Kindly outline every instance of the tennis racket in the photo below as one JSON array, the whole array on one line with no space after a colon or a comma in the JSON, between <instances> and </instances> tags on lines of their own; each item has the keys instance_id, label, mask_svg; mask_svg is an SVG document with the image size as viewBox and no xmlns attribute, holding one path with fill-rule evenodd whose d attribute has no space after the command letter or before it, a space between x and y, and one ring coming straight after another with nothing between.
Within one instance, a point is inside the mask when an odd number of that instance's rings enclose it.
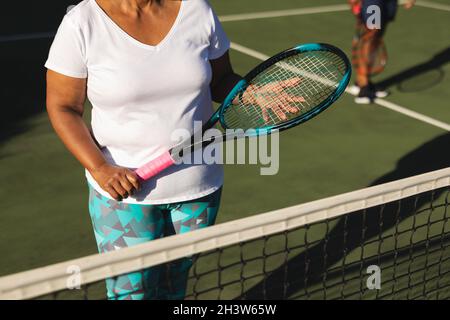
<instances>
[{"instance_id":1,"label":"tennis racket","mask_svg":"<svg viewBox=\"0 0 450 320\"><path fill-rule=\"evenodd\" d=\"M304 44L284 51L272 57L259 65L251 71L233 88L219 108L207 122L202 127L202 137L204 132L218 123L225 129L244 129L244 137L270 134L274 130L281 131L294 127L311 119L326 109L336 101L344 91L347 86L351 76L351 65L345 54L339 48L326 44ZM149 179L178 162L187 154L213 143L236 138L236 135L224 134L221 140L213 138L200 141L194 139L197 133L136 170L136 174L143 180Z\"/></svg>"},{"instance_id":2,"label":"tennis racket","mask_svg":"<svg viewBox=\"0 0 450 320\"><path fill-rule=\"evenodd\" d=\"M367 58L368 69L367 71L369 76L373 76L379 74L384 71L388 58L387 50L384 42L382 38L378 39L369 39L364 37L364 35L367 31L363 22L357 23L355 34L353 38L352 45L352 59L353 65L358 69L360 58L363 53L362 47L365 41L373 40L374 44Z\"/></svg>"},{"instance_id":3,"label":"tennis racket","mask_svg":"<svg viewBox=\"0 0 450 320\"><path fill-rule=\"evenodd\" d=\"M371 51L368 58L368 75L371 76L377 75L384 71L388 58L387 50L383 40L381 38ZM362 53L361 52L361 44L357 38L353 42L352 51L352 55L353 65L357 67L359 64L359 57Z\"/></svg>"}]
</instances>

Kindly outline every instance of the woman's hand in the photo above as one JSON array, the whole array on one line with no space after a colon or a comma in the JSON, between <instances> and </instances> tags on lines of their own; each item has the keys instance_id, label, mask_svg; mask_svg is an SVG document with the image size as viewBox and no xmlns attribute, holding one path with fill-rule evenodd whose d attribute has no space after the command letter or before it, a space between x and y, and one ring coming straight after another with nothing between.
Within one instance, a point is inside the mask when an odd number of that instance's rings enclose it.
<instances>
[{"instance_id":1,"label":"woman's hand","mask_svg":"<svg viewBox=\"0 0 450 320\"><path fill-rule=\"evenodd\" d=\"M416 0L407 0L404 4L404 8L407 9L411 9L415 4Z\"/></svg>"},{"instance_id":2,"label":"woman's hand","mask_svg":"<svg viewBox=\"0 0 450 320\"><path fill-rule=\"evenodd\" d=\"M293 114L299 112L298 107L292 104L305 102L305 98L298 96L294 96L284 92L285 89L296 86L301 82L301 78L294 78L288 80L273 82L267 84L256 88L253 84L243 93L242 102L245 104L250 104L258 106L262 112L263 118L266 123L270 122L269 110L278 117L278 120L288 120L288 113ZM267 102L273 99L277 99L278 104L269 103Z\"/></svg>"},{"instance_id":3,"label":"woman's hand","mask_svg":"<svg viewBox=\"0 0 450 320\"><path fill-rule=\"evenodd\" d=\"M126 198L139 188L139 180L135 173L125 168L118 167L107 164L103 154L88 128L82 118L84 109L84 105L86 98L87 80L70 77L48 70L47 75L47 108L50 119L53 126L58 135L67 147L91 174L100 186L110 194L115 199L119 201Z\"/></svg>"},{"instance_id":4,"label":"woman's hand","mask_svg":"<svg viewBox=\"0 0 450 320\"><path fill-rule=\"evenodd\" d=\"M139 179L135 173L128 169L106 163L95 169L90 171L91 174L96 181L102 189L108 192L115 200L120 201L123 199L125 199L139 189L140 186Z\"/></svg>"},{"instance_id":5,"label":"woman's hand","mask_svg":"<svg viewBox=\"0 0 450 320\"><path fill-rule=\"evenodd\" d=\"M270 117L269 110L281 120L286 120L289 113L295 113L299 112L299 107L292 105L296 103L305 102L305 98L291 95L283 91L287 88L295 86L301 82L301 78L293 78L288 80L272 82L262 86L257 87L251 86L245 91L242 97L237 97L233 103L238 104L240 98L244 104L256 105L261 109L264 121L270 123ZM235 74L231 66L228 51L223 56L215 60L210 61L213 72L213 78L211 82L211 91L215 102L222 102L234 86L243 78ZM280 104L274 105L268 105L267 99L275 95Z\"/></svg>"}]
</instances>

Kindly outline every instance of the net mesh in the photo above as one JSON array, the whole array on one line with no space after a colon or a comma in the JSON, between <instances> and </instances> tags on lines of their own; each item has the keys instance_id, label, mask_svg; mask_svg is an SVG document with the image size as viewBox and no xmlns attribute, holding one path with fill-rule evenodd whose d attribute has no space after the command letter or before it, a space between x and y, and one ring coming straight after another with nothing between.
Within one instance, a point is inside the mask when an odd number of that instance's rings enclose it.
<instances>
[{"instance_id":1,"label":"net mesh","mask_svg":"<svg viewBox=\"0 0 450 320\"><path fill-rule=\"evenodd\" d=\"M450 221L449 200L450 168L435 172L357 191L220 225L138 246L6 277L0 278L0 298L76 299L106 299L105 278L109 279L110 298L125 299L141 298L180 299L366 299L450 299ZM82 279L73 276L67 268L79 265ZM78 289L63 289L76 283L77 279L82 281Z\"/></svg>"},{"instance_id":2,"label":"net mesh","mask_svg":"<svg viewBox=\"0 0 450 320\"><path fill-rule=\"evenodd\" d=\"M244 92L239 92L232 106L225 111L223 119L227 128L256 129L278 125L299 117L312 110L333 94L347 71L347 65L341 56L329 51L310 51L296 54L288 57L274 64L253 78Z\"/></svg>"},{"instance_id":3,"label":"net mesh","mask_svg":"<svg viewBox=\"0 0 450 320\"><path fill-rule=\"evenodd\" d=\"M240 244L236 246L201 254L193 268L192 285L188 298L199 299L205 298L224 299L412 299L424 298L435 299L450 299L450 225L448 221L450 214L447 209L449 188L433 191L329 220ZM370 266L377 266L381 273L380 290L372 290L368 288Z\"/></svg>"}]
</instances>

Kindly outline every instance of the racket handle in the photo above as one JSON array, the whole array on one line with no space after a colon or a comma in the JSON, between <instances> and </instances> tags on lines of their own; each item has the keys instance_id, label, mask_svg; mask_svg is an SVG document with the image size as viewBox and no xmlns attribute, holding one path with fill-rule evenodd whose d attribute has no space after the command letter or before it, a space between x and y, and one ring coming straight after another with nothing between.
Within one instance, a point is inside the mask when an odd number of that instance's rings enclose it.
<instances>
[{"instance_id":1,"label":"racket handle","mask_svg":"<svg viewBox=\"0 0 450 320\"><path fill-rule=\"evenodd\" d=\"M137 169L135 172L141 179L146 180L147 180L161 172L175 163L175 162L172 157L168 151L166 151L166 152L149 162Z\"/></svg>"}]
</instances>

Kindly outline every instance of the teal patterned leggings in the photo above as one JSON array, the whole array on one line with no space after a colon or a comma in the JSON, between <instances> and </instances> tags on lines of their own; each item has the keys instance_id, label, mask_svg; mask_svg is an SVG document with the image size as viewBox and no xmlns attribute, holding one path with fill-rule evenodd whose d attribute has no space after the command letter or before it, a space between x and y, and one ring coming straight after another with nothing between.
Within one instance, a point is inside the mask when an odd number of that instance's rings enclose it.
<instances>
[{"instance_id":1,"label":"teal patterned leggings","mask_svg":"<svg viewBox=\"0 0 450 320\"><path fill-rule=\"evenodd\" d=\"M163 237L183 233L213 225L219 208L221 193L220 189L211 194L199 199L178 203L159 205L126 204L104 197L90 186L89 209L99 252L104 253L139 244ZM106 284L108 299L115 300L175 299L184 299L189 270L192 265L192 259L185 258L163 265L149 268L142 271L119 276L114 278L107 279Z\"/></svg>"}]
</instances>

